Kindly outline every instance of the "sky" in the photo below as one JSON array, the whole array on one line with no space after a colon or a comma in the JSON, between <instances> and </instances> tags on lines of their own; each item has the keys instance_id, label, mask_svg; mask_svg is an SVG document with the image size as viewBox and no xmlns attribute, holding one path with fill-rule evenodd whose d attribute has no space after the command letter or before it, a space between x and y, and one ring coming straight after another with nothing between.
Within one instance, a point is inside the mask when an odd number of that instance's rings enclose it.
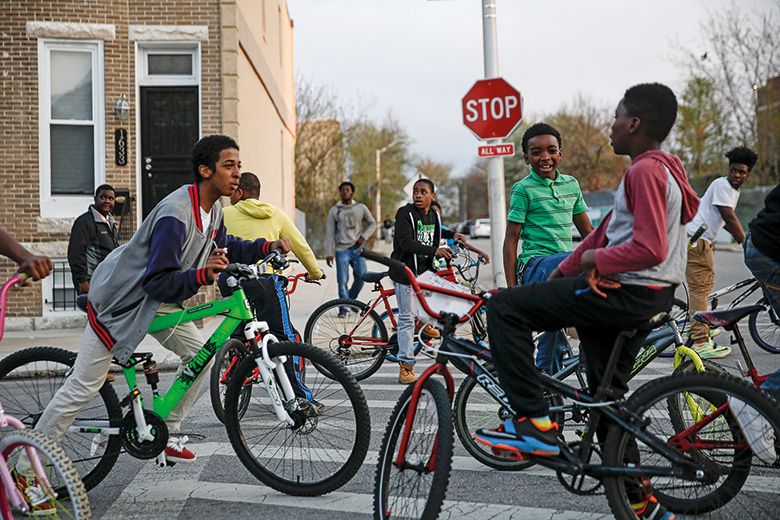
<instances>
[{"instance_id":1,"label":"sky","mask_svg":"<svg viewBox=\"0 0 780 520\"><path fill-rule=\"evenodd\" d=\"M382 121L390 112L410 138L409 149L418 156L453 165L454 176L464 175L477 158L479 141L463 124L461 99L477 80L484 78L482 0L286 0L294 26L294 55L296 75L315 85L325 85L335 92L343 106L368 107L369 116ZM579 94L612 111L627 88L637 83L657 81L670 85L680 97L685 83L685 72L678 62L681 54L675 51L675 41L702 55L708 50L701 37L701 25L715 14L731 7L734 0L496 0L499 74L522 94L523 114L541 117L575 101ZM771 11L777 0L738 0L742 13Z\"/></svg>"}]
</instances>

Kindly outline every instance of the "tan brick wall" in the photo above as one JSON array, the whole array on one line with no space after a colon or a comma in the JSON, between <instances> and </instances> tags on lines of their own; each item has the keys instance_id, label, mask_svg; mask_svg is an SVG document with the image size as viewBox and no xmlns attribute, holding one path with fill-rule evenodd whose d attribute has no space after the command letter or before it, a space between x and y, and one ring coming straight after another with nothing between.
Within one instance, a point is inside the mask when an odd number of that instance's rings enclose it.
<instances>
[{"instance_id":1,"label":"tan brick wall","mask_svg":"<svg viewBox=\"0 0 780 520\"><path fill-rule=\"evenodd\" d=\"M38 39L27 35L26 24L31 21L106 24L115 25L115 38L104 42L106 181L117 188L128 188L137 198L136 173L136 147L135 122L137 103L135 95L135 45L128 37L128 25L208 25L208 41L202 42L202 131L204 135L222 132L221 114L220 0L3 0L0 5L0 56L3 64L0 80L0 161L5 167L0 172L0 225L9 230L21 242L31 244L46 242L67 243L68 233L39 231L38 222L40 211L39 193L38 112ZM33 288L12 295L8 316L40 316L42 312L40 284ZM120 167L115 165L114 132L118 127L128 130L128 165ZM126 94L132 110L130 120L119 122L114 113L114 105L122 94ZM0 259L0 276L4 280L16 269L7 259Z\"/></svg>"}]
</instances>

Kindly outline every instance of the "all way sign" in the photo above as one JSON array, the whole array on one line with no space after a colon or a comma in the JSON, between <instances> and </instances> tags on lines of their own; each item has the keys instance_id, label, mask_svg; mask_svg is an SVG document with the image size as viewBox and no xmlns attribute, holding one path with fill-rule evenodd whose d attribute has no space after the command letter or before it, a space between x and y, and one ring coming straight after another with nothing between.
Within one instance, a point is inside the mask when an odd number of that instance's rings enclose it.
<instances>
[{"instance_id":1,"label":"all way sign","mask_svg":"<svg viewBox=\"0 0 780 520\"><path fill-rule=\"evenodd\" d=\"M507 144L480 146L478 149L479 153L479 157L486 157L509 156L514 156L515 152L514 143L507 143Z\"/></svg>"}]
</instances>

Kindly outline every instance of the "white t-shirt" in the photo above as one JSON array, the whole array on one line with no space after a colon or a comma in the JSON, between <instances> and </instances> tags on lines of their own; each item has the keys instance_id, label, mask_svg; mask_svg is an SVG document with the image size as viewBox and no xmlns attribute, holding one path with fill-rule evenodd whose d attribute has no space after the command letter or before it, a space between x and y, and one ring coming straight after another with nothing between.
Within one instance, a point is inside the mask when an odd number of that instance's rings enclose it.
<instances>
[{"instance_id":1,"label":"white t-shirt","mask_svg":"<svg viewBox=\"0 0 780 520\"><path fill-rule=\"evenodd\" d=\"M210 227L211 219L212 214L211 211L207 212L201 207L199 207L202 227L204 233L206 233Z\"/></svg>"},{"instance_id":2,"label":"white t-shirt","mask_svg":"<svg viewBox=\"0 0 780 520\"><path fill-rule=\"evenodd\" d=\"M730 207L735 209L741 191L733 188L729 182L727 177L721 177L712 182L701 199L697 214L686 226L686 230L689 236L693 234L704 222L709 228L703 233L702 238L712 243L725 224L720 212L716 206Z\"/></svg>"}]
</instances>

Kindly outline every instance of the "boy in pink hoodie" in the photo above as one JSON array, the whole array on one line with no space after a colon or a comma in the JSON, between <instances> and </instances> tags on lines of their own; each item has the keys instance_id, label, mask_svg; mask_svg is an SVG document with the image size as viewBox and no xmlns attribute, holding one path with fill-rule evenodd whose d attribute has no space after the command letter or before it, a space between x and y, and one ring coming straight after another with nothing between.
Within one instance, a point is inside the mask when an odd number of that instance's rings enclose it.
<instances>
[{"instance_id":1,"label":"boy in pink hoodie","mask_svg":"<svg viewBox=\"0 0 780 520\"><path fill-rule=\"evenodd\" d=\"M687 181L687 176L679 159L660 150L660 144L666 138L676 118L677 104L674 93L666 86L655 83L638 85L628 89L617 107L611 131L611 143L616 154L631 156L632 162L618 187L613 208L600 224L551 275L548 282L506 289L497 293L489 300L488 327L492 355L501 385L518 416L505 422L496 429L480 429L474 435L477 440L489 445L537 455L555 455L559 453L557 424L550 420L538 373L534 365L532 331L548 331L575 326L580 336L580 350L587 360L586 371L590 388L598 388L614 343L621 330L636 327L641 331L623 346L611 386L615 400L627 391L627 378L647 331L647 323L654 314L671 310L675 289L685 278L687 236L684 225L696 214L699 200ZM673 517L651 495L634 506L638 517L669 520ZM608 424L599 424L599 439L603 442Z\"/></svg>"}]
</instances>

